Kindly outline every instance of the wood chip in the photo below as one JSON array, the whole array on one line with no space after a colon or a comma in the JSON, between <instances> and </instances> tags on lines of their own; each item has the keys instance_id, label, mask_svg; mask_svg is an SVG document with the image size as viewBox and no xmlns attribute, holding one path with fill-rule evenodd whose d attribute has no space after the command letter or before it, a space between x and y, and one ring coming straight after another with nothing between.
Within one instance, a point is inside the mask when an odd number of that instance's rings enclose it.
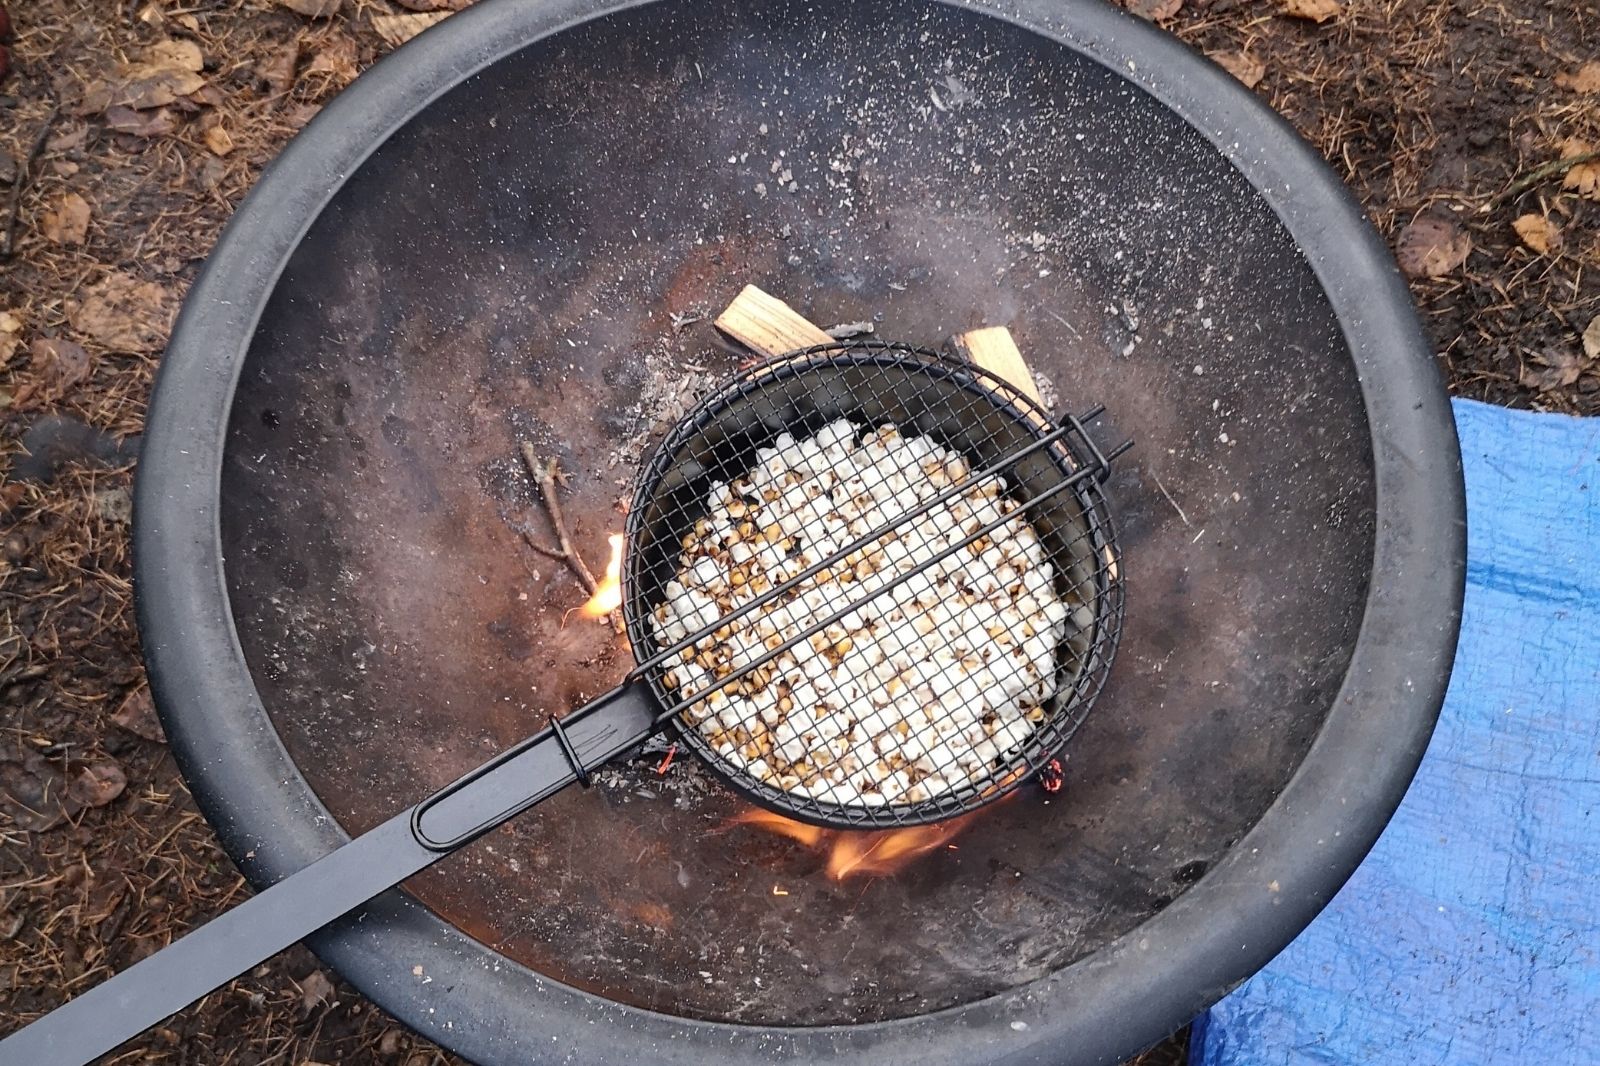
<instances>
[{"instance_id":1,"label":"wood chip","mask_svg":"<svg viewBox=\"0 0 1600 1066\"><path fill-rule=\"evenodd\" d=\"M1554 79L1557 86L1570 91L1583 94L1600 94L1600 61L1592 61L1584 64L1574 72L1559 74Z\"/></svg>"},{"instance_id":2,"label":"wood chip","mask_svg":"<svg viewBox=\"0 0 1600 1066\"><path fill-rule=\"evenodd\" d=\"M1223 52L1208 53L1209 57L1220 65L1247 87L1254 88L1262 81L1266 72L1266 64L1243 49Z\"/></svg>"},{"instance_id":3,"label":"wood chip","mask_svg":"<svg viewBox=\"0 0 1600 1066\"><path fill-rule=\"evenodd\" d=\"M1278 0L1280 9L1288 16L1307 20L1321 24L1341 14L1344 9L1340 0Z\"/></svg>"},{"instance_id":4,"label":"wood chip","mask_svg":"<svg viewBox=\"0 0 1600 1066\"><path fill-rule=\"evenodd\" d=\"M53 208L43 213L40 220L40 229L46 239L56 244L67 245L81 245L85 243L92 212L90 206L83 197L75 193L67 193L58 199Z\"/></svg>"},{"instance_id":5,"label":"wood chip","mask_svg":"<svg viewBox=\"0 0 1600 1066\"><path fill-rule=\"evenodd\" d=\"M747 285L714 323L717 328L763 356L775 356L820 344L832 343L834 339L779 299L752 285Z\"/></svg>"},{"instance_id":6,"label":"wood chip","mask_svg":"<svg viewBox=\"0 0 1600 1066\"><path fill-rule=\"evenodd\" d=\"M1429 216L1417 219L1401 232L1397 245L1397 260L1402 270L1412 278L1439 278L1451 272L1463 264L1471 251L1471 238L1452 220Z\"/></svg>"},{"instance_id":7,"label":"wood chip","mask_svg":"<svg viewBox=\"0 0 1600 1066\"><path fill-rule=\"evenodd\" d=\"M1600 361L1600 314L1596 314L1588 324L1582 336L1584 351L1588 358Z\"/></svg>"},{"instance_id":8,"label":"wood chip","mask_svg":"<svg viewBox=\"0 0 1600 1066\"><path fill-rule=\"evenodd\" d=\"M405 43L420 33L441 21L449 15L449 11L432 11L390 15L375 15L372 19L373 27L383 39L391 45L397 47Z\"/></svg>"},{"instance_id":9,"label":"wood chip","mask_svg":"<svg viewBox=\"0 0 1600 1066\"><path fill-rule=\"evenodd\" d=\"M1544 255L1559 247L1562 239L1562 230L1543 215L1529 213L1518 217L1512 224L1515 231L1521 240L1526 246L1540 255Z\"/></svg>"},{"instance_id":10,"label":"wood chip","mask_svg":"<svg viewBox=\"0 0 1600 1066\"><path fill-rule=\"evenodd\" d=\"M990 327L971 331L952 338L952 346L963 356L998 380L1012 386L1043 406L1034 378L1010 332L1006 327Z\"/></svg>"}]
</instances>

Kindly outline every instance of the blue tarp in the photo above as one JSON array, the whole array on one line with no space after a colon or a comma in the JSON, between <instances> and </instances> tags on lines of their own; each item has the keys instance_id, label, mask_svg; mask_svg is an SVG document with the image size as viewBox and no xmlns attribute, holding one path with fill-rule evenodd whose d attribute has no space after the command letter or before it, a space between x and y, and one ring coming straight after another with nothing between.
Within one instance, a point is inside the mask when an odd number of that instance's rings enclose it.
<instances>
[{"instance_id":1,"label":"blue tarp","mask_svg":"<svg viewBox=\"0 0 1600 1066\"><path fill-rule=\"evenodd\" d=\"M1418 775L1395 817L1363 865L1317 920L1269 965L1195 1024L1190 1061L1201 1066L1588 1066L1600 1062L1600 420L1525 413L1458 400L1453 407L1463 453L1468 503L1468 583L1457 660L1440 721Z\"/></svg>"}]
</instances>

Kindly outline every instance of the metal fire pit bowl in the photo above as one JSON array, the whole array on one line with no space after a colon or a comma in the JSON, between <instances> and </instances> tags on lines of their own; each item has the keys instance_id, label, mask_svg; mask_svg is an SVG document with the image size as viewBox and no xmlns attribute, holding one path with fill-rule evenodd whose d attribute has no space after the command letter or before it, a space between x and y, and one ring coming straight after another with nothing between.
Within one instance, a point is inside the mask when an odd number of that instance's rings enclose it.
<instances>
[{"instance_id":1,"label":"metal fire pit bowl","mask_svg":"<svg viewBox=\"0 0 1600 1066\"><path fill-rule=\"evenodd\" d=\"M176 756L225 847L255 884L272 882L414 802L618 679L632 658L610 626L563 616L586 595L567 572L522 541L553 537L516 454L523 440L573 474L562 500L575 541L597 569L642 456L745 356L717 343L707 321L748 282L781 296L819 324L878 320L882 335L928 347L979 325L1010 324L1056 416L1103 404L1102 440L1138 439L1104 488L1116 511L1127 598L1120 650L1093 713L1073 736L1059 793L1029 785L974 816L960 837L892 875L837 881L817 851L732 821L745 807L690 760L650 751L607 768L313 939L321 957L403 1021L477 1062L1112 1063L1176 1028L1282 949L1345 881L1397 805L1427 740L1449 676L1464 572L1463 495L1446 397L1388 254L1323 163L1244 88L1163 33L1090 0L858 0L849 4L481 0L378 64L307 126L240 209L192 291L162 366L140 462L136 523L138 599L152 686Z\"/></svg>"}]
</instances>

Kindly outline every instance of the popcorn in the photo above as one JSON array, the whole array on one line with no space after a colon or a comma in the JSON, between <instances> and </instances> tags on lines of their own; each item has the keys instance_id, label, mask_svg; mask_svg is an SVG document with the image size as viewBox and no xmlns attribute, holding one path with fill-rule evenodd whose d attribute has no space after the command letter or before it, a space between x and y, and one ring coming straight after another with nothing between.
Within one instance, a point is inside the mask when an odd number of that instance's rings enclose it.
<instances>
[{"instance_id":1,"label":"popcorn","mask_svg":"<svg viewBox=\"0 0 1600 1066\"><path fill-rule=\"evenodd\" d=\"M650 631L663 648L711 626L716 631L666 661L663 679L677 699L693 701L682 714L730 768L802 797L858 808L921 802L986 783L1016 759L1045 717L1058 672L1057 653L1066 639L1094 621L1090 605L1059 594L1044 544L1022 514L937 558L1016 508L1001 477L976 478L953 497L910 519L906 512L973 474L967 461L929 436L904 436L894 425L862 426L840 418L800 441L785 432L755 454L755 466L741 478L711 484L704 517L684 539L676 573L652 613ZM893 523L893 531L837 560L761 607L718 627L731 610L821 562L874 529Z\"/></svg>"}]
</instances>

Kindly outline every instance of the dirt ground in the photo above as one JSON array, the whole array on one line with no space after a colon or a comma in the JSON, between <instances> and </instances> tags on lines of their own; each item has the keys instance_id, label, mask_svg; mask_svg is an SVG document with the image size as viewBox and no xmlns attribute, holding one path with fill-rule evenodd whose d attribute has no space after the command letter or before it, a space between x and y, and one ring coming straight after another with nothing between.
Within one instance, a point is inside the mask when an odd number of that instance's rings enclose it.
<instances>
[{"instance_id":1,"label":"dirt ground","mask_svg":"<svg viewBox=\"0 0 1600 1066\"><path fill-rule=\"evenodd\" d=\"M128 493L148 392L174 310L230 211L287 139L356 74L417 29L467 0L13 0L9 69L0 90L0 306L0 708L0 1032L127 966L247 894L192 803L163 744L145 686L131 608ZM1600 158L1600 7L1563 0L1129 0L1125 3L1221 61L1310 138L1351 186L1401 258L1453 394L1539 410L1600 414ZM106 1061L251 1066L347 1063L422 1066L452 1061L365 1003L297 947ZM1148 1066L1182 1062L1178 1039L1143 1057Z\"/></svg>"}]
</instances>

